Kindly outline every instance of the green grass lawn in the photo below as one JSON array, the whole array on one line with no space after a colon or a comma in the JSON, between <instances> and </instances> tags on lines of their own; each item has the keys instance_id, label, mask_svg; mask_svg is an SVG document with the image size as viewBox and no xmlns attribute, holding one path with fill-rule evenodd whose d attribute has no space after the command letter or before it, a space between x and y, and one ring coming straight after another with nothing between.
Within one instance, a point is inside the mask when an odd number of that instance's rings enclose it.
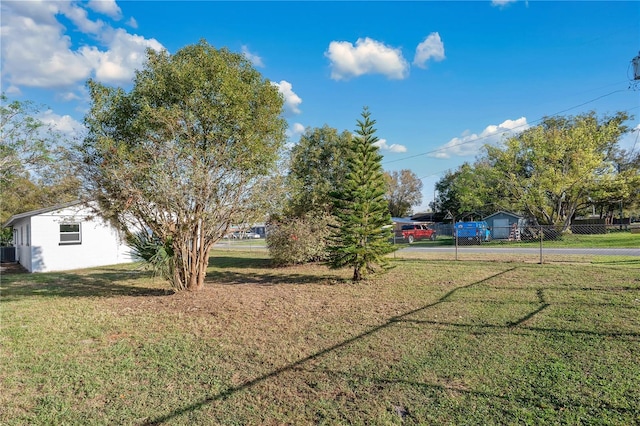
<instances>
[{"instance_id":1,"label":"green grass lawn","mask_svg":"<svg viewBox=\"0 0 640 426\"><path fill-rule=\"evenodd\" d=\"M264 252L234 252L214 250L206 288L198 293L171 294L164 283L131 265L64 273L2 275L0 287L0 425L75 424L238 424L325 424L390 425L411 424L638 424L640 420L640 271L639 265L551 264L435 261L415 258L393 260L394 269L363 284L350 284L350 270L330 270L318 265L273 269Z\"/></svg>"}]
</instances>

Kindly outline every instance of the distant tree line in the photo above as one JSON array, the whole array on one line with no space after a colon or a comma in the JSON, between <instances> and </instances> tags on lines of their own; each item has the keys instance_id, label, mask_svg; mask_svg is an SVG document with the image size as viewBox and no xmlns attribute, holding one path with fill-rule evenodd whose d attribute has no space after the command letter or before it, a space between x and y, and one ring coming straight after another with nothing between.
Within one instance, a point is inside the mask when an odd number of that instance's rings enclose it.
<instances>
[{"instance_id":1,"label":"distant tree line","mask_svg":"<svg viewBox=\"0 0 640 426\"><path fill-rule=\"evenodd\" d=\"M75 142L54 127L46 124L39 119L44 107L29 101L9 101L4 92L0 97L0 224L4 223L15 214L77 199L80 191L80 184L71 146ZM2 229L1 242L6 245L11 239L11 229Z\"/></svg>"},{"instance_id":2,"label":"distant tree line","mask_svg":"<svg viewBox=\"0 0 640 426\"><path fill-rule=\"evenodd\" d=\"M479 218L500 210L506 210L521 214L536 224L553 225L566 230L577 215L591 215L595 210L600 217L611 217L623 205L628 214L640 209L640 153L619 149L619 139L629 130L625 124L630 118L626 113L619 112L612 116L599 117L593 112L572 117L551 117L498 145L485 145L481 154L474 163L465 163L436 182L437 195L431 206L434 211L449 212L457 218L472 217Z\"/></svg>"}]
</instances>

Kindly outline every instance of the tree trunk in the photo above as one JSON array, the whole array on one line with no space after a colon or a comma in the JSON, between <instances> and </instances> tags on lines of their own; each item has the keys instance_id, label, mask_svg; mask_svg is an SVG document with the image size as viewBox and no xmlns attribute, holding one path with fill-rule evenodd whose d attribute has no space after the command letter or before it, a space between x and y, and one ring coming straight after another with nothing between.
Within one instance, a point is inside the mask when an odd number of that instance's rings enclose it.
<instances>
[{"instance_id":1,"label":"tree trunk","mask_svg":"<svg viewBox=\"0 0 640 426\"><path fill-rule=\"evenodd\" d=\"M187 286L187 290L192 291L198 291L204 289L204 283L208 266L208 262L210 249L210 246L199 245L191 260L191 274L189 278L189 285Z\"/></svg>"},{"instance_id":2,"label":"tree trunk","mask_svg":"<svg viewBox=\"0 0 640 426\"><path fill-rule=\"evenodd\" d=\"M204 283L208 266L209 254L213 243L206 243L203 239L191 240L182 243L180 248L176 247L175 250L173 282L171 283L173 288L179 291L183 290L194 291L198 291L204 288Z\"/></svg>"},{"instance_id":3,"label":"tree trunk","mask_svg":"<svg viewBox=\"0 0 640 426\"><path fill-rule=\"evenodd\" d=\"M363 277L362 274L361 267L359 266L355 266L354 268L354 272L353 276L352 281L355 282L361 281Z\"/></svg>"}]
</instances>

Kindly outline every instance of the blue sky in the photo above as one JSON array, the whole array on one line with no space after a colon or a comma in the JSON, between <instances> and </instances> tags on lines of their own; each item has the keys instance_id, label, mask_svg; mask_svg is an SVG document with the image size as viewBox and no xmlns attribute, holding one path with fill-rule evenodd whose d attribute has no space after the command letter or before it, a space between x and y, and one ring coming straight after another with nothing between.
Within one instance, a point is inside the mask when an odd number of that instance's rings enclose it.
<instances>
[{"instance_id":1,"label":"blue sky","mask_svg":"<svg viewBox=\"0 0 640 426\"><path fill-rule=\"evenodd\" d=\"M71 134L82 134L81 121L89 105L85 82L90 77L111 85L130 88L135 67L141 66L146 47L174 51L205 38L210 44L245 54L262 74L278 86L285 99L290 143L296 143L303 128L327 125L341 130L354 130L363 106L368 106L375 121L385 170L410 169L423 179L423 204L415 209L423 211L433 198L433 185L447 171L474 160L484 143L499 143L502 138L537 124L543 117L557 114L574 115L594 110L601 115L624 111L636 116L628 125L640 129L640 92L630 89L630 61L640 52L640 2L506 1L426 2L229 2L125 1L53 2L1 1L1 89L10 99L31 100L46 106L42 119ZM640 150L639 130L624 137L623 148Z\"/></svg>"}]
</instances>

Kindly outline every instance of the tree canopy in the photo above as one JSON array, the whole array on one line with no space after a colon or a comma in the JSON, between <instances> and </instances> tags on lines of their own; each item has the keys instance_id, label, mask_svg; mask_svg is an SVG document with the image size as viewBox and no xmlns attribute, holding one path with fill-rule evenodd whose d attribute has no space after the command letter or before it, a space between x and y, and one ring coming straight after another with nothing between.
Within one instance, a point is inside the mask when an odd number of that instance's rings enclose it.
<instances>
[{"instance_id":1,"label":"tree canopy","mask_svg":"<svg viewBox=\"0 0 640 426\"><path fill-rule=\"evenodd\" d=\"M389 241L391 220L385 195L385 182L381 162L382 157L374 144L378 139L375 135L376 130L368 108L364 108L355 136L349 145L350 151L347 157L347 174L342 186L332 193L334 198L335 212L339 224L330 247L330 266L335 267L349 266L354 268L353 281L359 281L365 278L367 274L375 271L376 267L386 265L383 256L394 250Z\"/></svg>"},{"instance_id":2,"label":"tree canopy","mask_svg":"<svg viewBox=\"0 0 640 426\"><path fill-rule=\"evenodd\" d=\"M137 72L131 91L108 87L93 81L88 82L92 105L84 121L90 131L82 146L83 173L90 196L99 202L101 213L128 234L146 232L158 239L171 255L169 279L175 290L196 290L203 287L211 246L227 233L232 224L251 222L262 205L269 200L269 178L284 145L286 124L281 115L284 101L275 87L258 73L245 57L223 48L218 50L204 41L180 49L174 54L148 50L146 64Z\"/></svg>"},{"instance_id":3,"label":"tree canopy","mask_svg":"<svg viewBox=\"0 0 640 426\"><path fill-rule=\"evenodd\" d=\"M459 219L478 219L494 212L498 209L504 200L496 196L495 188L492 183L497 177L491 169L479 162L474 165L465 162L454 171L447 172L443 178L436 182L435 187L437 194L432 207L434 211L449 212Z\"/></svg>"},{"instance_id":4,"label":"tree canopy","mask_svg":"<svg viewBox=\"0 0 640 426\"><path fill-rule=\"evenodd\" d=\"M638 175L639 170L633 156L618 149L619 138L628 130L624 123L629 119L627 113L619 112L612 116L599 117L593 112L572 117L550 117L543 119L541 123L505 140L503 144L496 146L485 145L485 151L474 165L464 164L453 173L449 173L435 185L438 192L436 207L450 210L459 217L470 211L485 213L502 209L518 212L539 224L557 226L562 229L567 229L575 215L588 207L613 203L636 203L640 182Z\"/></svg>"},{"instance_id":5,"label":"tree canopy","mask_svg":"<svg viewBox=\"0 0 640 426\"><path fill-rule=\"evenodd\" d=\"M619 176L611 160L619 138L627 129L624 123L629 117L624 113L619 113L613 116L600 119L593 113L571 117L555 117L545 118L542 123L508 139L502 148L487 145L487 161L502 177L499 182L501 188L518 209L541 224L562 226L566 230L577 211L590 203L590 195L603 188L606 183L617 180Z\"/></svg>"},{"instance_id":6,"label":"tree canopy","mask_svg":"<svg viewBox=\"0 0 640 426\"><path fill-rule=\"evenodd\" d=\"M0 209L0 224L5 222L12 215L72 200L77 199L79 184L68 148L71 142L68 137L51 125L46 124L39 118L43 108L30 101L9 100L3 93L0 97L0 134L2 143L0 145L0 193L2 193Z\"/></svg>"},{"instance_id":7,"label":"tree canopy","mask_svg":"<svg viewBox=\"0 0 640 426\"><path fill-rule=\"evenodd\" d=\"M320 213L330 213L333 207L330 192L336 188L341 186L347 172L347 165L346 161L351 135L348 131L339 132L335 129L326 125L320 128L308 128L291 151L288 179L288 185L290 196L286 210L286 215L299 217L309 212Z\"/></svg>"},{"instance_id":8,"label":"tree canopy","mask_svg":"<svg viewBox=\"0 0 640 426\"><path fill-rule=\"evenodd\" d=\"M335 129L325 125L320 128L307 128L299 141L290 151L287 176L284 181L285 191L282 208L278 211L272 213L269 219L269 231L266 240L271 258L276 264L284 265L326 260L328 256L327 247L332 225L336 222L332 215L333 205L329 192L341 186L346 174L346 163L351 135L346 131L340 133Z\"/></svg>"},{"instance_id":9,"label":"tree canopy","mask_svg":"<svg viewBox=\"0 0 640 426\"><path fill-rule=\"evenodd\" d=\"M392 217L403 217L409 215L412 207L420 204L422 200L422 195L421 191L423 186L422 182L415 173L408 169L404 169L400 171L384 172L386 187L386 196L389 206L389 210Z\"/></svg>"}]
</instances>

